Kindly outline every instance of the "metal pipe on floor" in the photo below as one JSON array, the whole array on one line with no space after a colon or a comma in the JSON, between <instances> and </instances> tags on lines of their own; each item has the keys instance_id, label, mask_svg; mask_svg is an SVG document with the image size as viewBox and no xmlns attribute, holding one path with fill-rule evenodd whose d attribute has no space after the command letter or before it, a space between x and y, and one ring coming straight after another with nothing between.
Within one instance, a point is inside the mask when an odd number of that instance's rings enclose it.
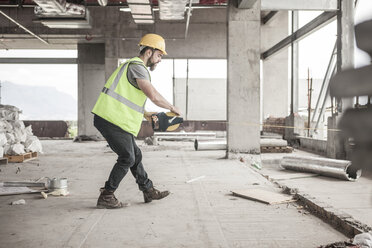
<instances>
[{"instance_id":1,"label":"metal pipe on floor","mask_svg":"<svg viewBox=\"0 0 372 248\"><path fill-rule=\"evenodd\" d=\"M360 169L356 170L352 167L351 161L323 158L308 157L290 156L285 156L281 161L281 167L289 170L293 170L303 172L308 172L317 174L346 180L350 181L354 181L358 179L361 175L362 171Z\"/></svg>"},{"instance_id":2,"label":"metal pipe on floor","mask_svg":"<svg viewBox=\"0 0 372 248\"><path fill-rule=\"evenodd\" d=\"M205 136L203 140L199 139L195 139L194 146L195 150L226 150L227 148L227 140L225 139L221 139L205 140ZM261 139L260 142L260 146L263 147L287 147L288 144L286 140L278 139Z\"/></svg>"},{"instance_id":3,"label":"metal pipe on floor","mask_svg":"<svg viewBox=\"0 0 372 248\"><path fill-rule=\"evenodd\" d=\"M4 182L0 183L0 186L7 187L45 187L45 183L41 182L26 182L18 181L20 182L14 181L15 182L11 181L7 182Z\"/></svg>"},{"instance_id":4,"label":"metal pipe on floor","mask_svg":"<svg viewBox=\"0 0 372 248\"><path fill-rule=\"evenodd\" d=\"M194 146L195 150L199 151L204 150L226 150L227 148L227 143L226 139L205 140L201 140L195 139Z\"/></svg>"},{"instance_id":5,"label":"metal pipe on floor","mask_svg":"<svg viewBox=\"0 0 372 248\"><path fill-rule=\"evenodd\" d=\"M287 147L288 143L286 140L280 139L262 139L261 137L260 142L260 146L263 147Z\"/></svg>"}]
</instances>

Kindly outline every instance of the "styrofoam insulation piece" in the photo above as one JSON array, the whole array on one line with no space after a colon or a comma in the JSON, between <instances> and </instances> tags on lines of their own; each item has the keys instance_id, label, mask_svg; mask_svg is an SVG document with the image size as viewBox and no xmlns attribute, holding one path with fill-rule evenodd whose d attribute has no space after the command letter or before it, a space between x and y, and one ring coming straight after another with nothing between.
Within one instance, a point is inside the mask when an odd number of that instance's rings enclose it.
<instances>
[{"instance_id":1,"label":"styrofoam insulation piece","mask_svg":"<svg viewBox=\"0 0 372 248\"><path fill-rule=\"evenodd\" d=\"M187 1L188 0L159 0L159 15L161 20L183 20L184 18L185 8Z\"/></svg>"}]
</instances>

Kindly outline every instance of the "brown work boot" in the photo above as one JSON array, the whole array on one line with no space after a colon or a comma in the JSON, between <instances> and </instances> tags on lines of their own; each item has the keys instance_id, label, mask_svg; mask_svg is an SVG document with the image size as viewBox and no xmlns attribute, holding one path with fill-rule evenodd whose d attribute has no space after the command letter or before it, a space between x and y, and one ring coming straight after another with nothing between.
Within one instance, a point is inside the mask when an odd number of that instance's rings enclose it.
<instances>
[{"instance_id":1,"label":"brown work boot","mask_svg":"<svg viewBox=\"0 0 372 248\"><path fill-rule=\"evenodd\" d=\"M158 190L153 187L148 190L144 191L143 190L144 199L145 203L148 203L152 201L153 200L159 200L163 198L164 198L170 194L170 192L168 191L162 191L162 192Z\"/></svg>"},{"instance_id":2,"label":"brown work boot","mask_svg":"<svg viewBox=\"0 0 372 248\"><path fill-rule=\"evenodd\" d=\"M98 199L97 204L97 208L104 209L104 208L109 209L122 208L124 205L120 202L117 199L114 194L114 191L107 190L103 188L101 188L100 191L101 193Z\"/></svg>"}]
</instances>

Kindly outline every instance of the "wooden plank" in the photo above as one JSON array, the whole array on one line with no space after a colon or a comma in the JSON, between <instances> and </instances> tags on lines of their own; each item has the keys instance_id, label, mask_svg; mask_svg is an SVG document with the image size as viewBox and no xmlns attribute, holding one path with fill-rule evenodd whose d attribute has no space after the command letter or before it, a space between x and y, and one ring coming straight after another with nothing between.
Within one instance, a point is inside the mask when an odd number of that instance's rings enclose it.
<instances>
[{"instance_id":1,"label":"wooden plank","mask_svg":"<svg viewBox=\"0 0 372 248\"><path fill-rule=\"evenodd\" d=\"M293 148L288 146L286 147L261 147L261 153L291 153L293 150Z\"/></svg>"},{"instance_id":2,"label":"wooden plank","mask_svg":"<svg viewBox=\"0 0 372 248\"><path fill-rule=\"evenodd\" d=\"M236 190L230 191L234 194L233 195L248 199L257 201L272 205L286 203L296 201L294 200L293 200L292 196L287 196L279 193L267 191L262 189L243 189L241 190Z\"/></svg>"},{"instance_id":3,"label":"wooden plank","mask_svg":"<svg viewBox=\"0 0 372 248\"><path fill-rule=\"evenodd\" d=\"M38 156L37 152L30 152L28 153L27 153L19 155L5 155L5 157L7 157L9 162L18 163L20 163L32 160L37 158Z\"/></svg>"},{"instance_id":4,"label":"wooden plank","mask_svg":"<svg viewBox=\"0 0 372 248\"><path fill-rule=\"evenodd\" d=\"M4 158L0 158L0 165L4 165L8 164L8 158L6 157L2 157Z\"/></svg>"}]
</instances>

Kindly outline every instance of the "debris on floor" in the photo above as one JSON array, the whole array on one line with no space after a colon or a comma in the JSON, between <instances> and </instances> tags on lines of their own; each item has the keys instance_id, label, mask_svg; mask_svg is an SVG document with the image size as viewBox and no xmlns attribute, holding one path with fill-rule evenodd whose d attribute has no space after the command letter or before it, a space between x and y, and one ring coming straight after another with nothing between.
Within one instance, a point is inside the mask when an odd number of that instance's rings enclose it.
<instances>
[{"instance_id":1,"label":"debris on floor","mask_svg":"<svg viewBox=\"0 0 372 248\"><path fill-rule=\"evenodd\" d=\"M66 190L68 189L57 189L55 190L54 190L50 192L41 192L42 197L45 199L47 199L48 195L59 196L66 196L70 193Z\"/></svg>"},{"instance_id":2,"label":"debris on floor","mask_svg":"<svg viewBox=\"0 0 372 248\"><path fill-rule=\"evenodd\" d=\"M19 114L23 112L16 107L9 105L0 105L0 158L3 154L10 155L20 155L31 152L42 152L42 147L40 142L38 138L34 136L32 131L32 127L30 126L25 127L24 122L19 119Z\"/></svg>"},{"instance_id":3,"label":"debris on floor","mask_svg":"<svg viewBox=\"0 0 372 248\"><path fill-rule=\"evenodd\" d=\"M201 176L191 179L187 181L186 182L186 183L190 183L195 181L200 180L204 178L205 178L204 174L203 176Z\"/></svg>"},{"instance_id":4,"label":"debris on floor","mask_svg":"<svg viewBox=\"0 0 372 248\"><path fill-rule=\"evenodd\" d=\"M358 234L354 237L353 244L356 245L360 245L361 248L372 248L372 232Z\"/></svg>"},{"instance_id":5,"label":"debris on floor","mask_svg":"<svg viewBox=\"0 0 372 248\"><path fill-rule=\"evenodd\" d=\"M265 203L270 205L286 203L295 201L292 196L286 196L282 194L261 189L244 189L242 190L236 190L230 191L234 194L233 195L248 199L257 201Z\"/></svg>"},{"instance_id":6,"label":"debris on floor","mask_svg":"<svg viewBox=\"0 0 372 248\"><path fill-rule=\"evenodd\" d=\"M144 141L145 144L148 145L154 145L154 146L158 145L158 138L154 136L150 136L152 137L146 137Z\"/></svg>"},{"instance_id":7,"label":"debris on floor","mask_svg":"<svg viewBox=\"0 0 372 248\"><path fill-rule=\"evenodd\" d=\"M263 169L262 168L262 167L260 163L256 161L252 161L251 166L259 170Z\"/></svg>"},{"instance_id":8,"label":"debris on floor","mask_svg":"<svg viewBox=\"0 0 372 248\"><path fill-rule=\"evenodd\" d=\"M11 202L10 206L11 205L25 205L26 203L27 202L23 199L22 199L15 201Z\"/></svg>"},{"instance_id":9,"label":"debris on floor","mask_svg":"<svg viewBox=\"0 0 372 248\"><path fill-rule=\"evenodd\" d=\"M319 246L318 248L362 248L361 246L352 244L351 241L343 241L341 242L336 242L331 244Z\"/></svg>"}]
</instances>

